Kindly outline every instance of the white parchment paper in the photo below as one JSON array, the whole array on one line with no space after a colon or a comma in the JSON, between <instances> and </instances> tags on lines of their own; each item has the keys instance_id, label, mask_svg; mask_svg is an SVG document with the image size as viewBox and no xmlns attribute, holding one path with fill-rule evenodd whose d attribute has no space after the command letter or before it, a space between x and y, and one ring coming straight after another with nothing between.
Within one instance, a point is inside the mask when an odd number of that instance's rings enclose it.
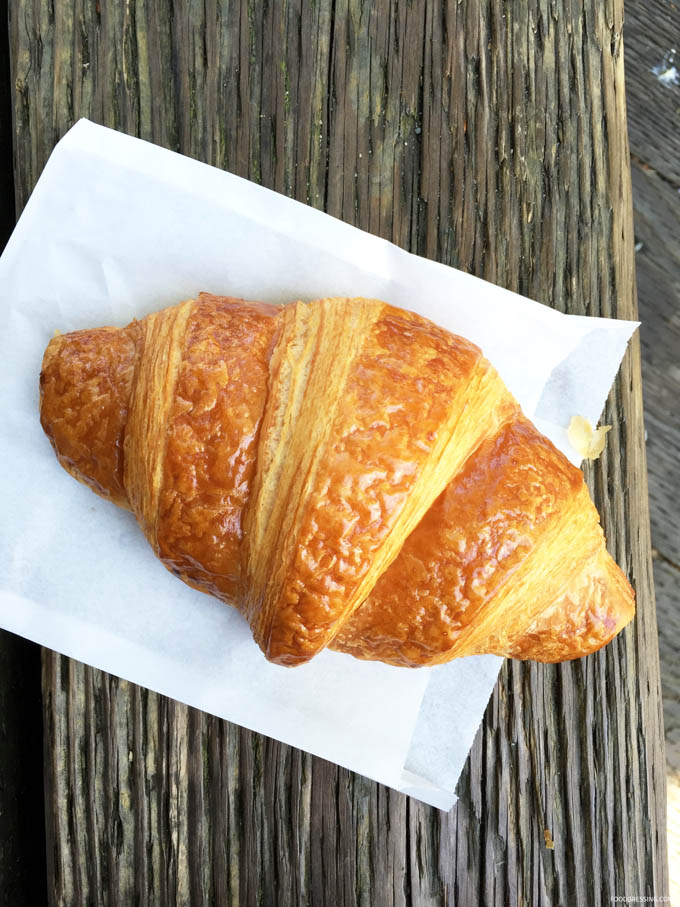
<instances>
[{"instance_id":1,"label":"white parchment paper","mask_svg":"<svg viewBox=\"0 0 680 907\"><path fill-rule=\"evenodd\" d=\"M1 418L0 626L94 666L333 761L446 810L454 804L456 784L496 680L501 660L490 656L463 659L435 669L405 670L325 651L308 665L291 670L268 664L251 639L247 625L235 611L177 581L157 562L131 515L102 500L69 477L58 464L38 422L38 378L43 350L54 332L126 322L204 291L272 302L354 295L379 298L419 313L479 344L530 417L577 464L579 459L566 440L566 425L576 412L596 422L636 323L563 315L453 269L414 256L324 214L234 176L81 119L57 145L0 261Z\"/></svg>"}]
</instances>

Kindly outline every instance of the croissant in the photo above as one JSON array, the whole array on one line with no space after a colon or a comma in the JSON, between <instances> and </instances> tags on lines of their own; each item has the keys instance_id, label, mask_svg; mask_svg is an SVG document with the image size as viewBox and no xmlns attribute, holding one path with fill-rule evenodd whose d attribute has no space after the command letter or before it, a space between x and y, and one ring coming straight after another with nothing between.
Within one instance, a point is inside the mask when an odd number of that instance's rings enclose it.
<instances>
[{"instance_id":1,"label":"croissant","mask_svg":"<svg viewBox=\"0 0 680 907\"><path fill-rule=\"evenodd\" d=\"M634 616L633 590L611 557L581 473L530 423L478 347L417 315L372 299L326 299L280 307L205 294L120 328L106 327L54 336L45 352L40 379L41 422L64 469L102 496L133 512L160 561L183 581L240 609L267 659L289 667L308 661L324 647L400 666L435 665L463 655L486 653L550 662L580 657L604 646Z\"/></svg>"}]
</instances>

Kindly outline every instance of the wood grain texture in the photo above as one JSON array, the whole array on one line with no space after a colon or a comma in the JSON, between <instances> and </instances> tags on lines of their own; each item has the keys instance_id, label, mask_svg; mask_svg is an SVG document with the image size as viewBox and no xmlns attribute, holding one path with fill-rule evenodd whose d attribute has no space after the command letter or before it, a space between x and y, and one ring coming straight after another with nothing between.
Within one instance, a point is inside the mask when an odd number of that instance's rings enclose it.
<instances>
[{"instance_id":1,"label":"wood grain texture","mask_svg":"<svg viewBox=\"0 0 680 907\"><path fill-rule=\"evenodd\" d=\"M657 171L677 189L680 185L680 6L673 0L654 0L650 2L632 0L626 4L625 31L627 52L626 77L630 145L632 154Z\"/></svg>"},{"instance_id":2,"label":"wood grain texture","mask_svg":"<svg viewBox=\"0 0 680 907\"><path fill-rule=\"evenodd\" d=\"M636 310L620 3L595 0L419 3L299 0L269 4L142 0L94 5L72 0L54 5L15 0L10 23L15 102L15 186L22 207L55 141L81 115L232 170L423 254L477 274L566 311L633 318ZM604 419L614 425L604 456L586 472L614 555L638 591L638 619L605 651L575 663L555 666L506 663L459 785L460 803L448 816L338 768L45 651L43 662L49 857L53 903L436 904L600 904L614 895L666 895L664 766L639 369L639 344L634 341L609 399Z\"/></svg>"},{"instance_id":3,"label":"wood grain texture","mask_svg":"<svg viewBox=\"0 0 680 907\"><path fill-rule=\"evenodd\" d=\"M667 765L668 812L667 829L669 860L669 881L672 904L680 903L680 666L677 655L677 642L680 637L680 598L678 594L680 570L657 553L654 559L654 579L657 598L659 602L659 638Z\"/></svg>"},{"instance_id":4,"label":"wood grain texture","mask_svg":"<svg viewBox=\"0 0 680 907\"><path fill-rule=\"evenodd\" d=\"M42 774L42 702L40 686L40 648L34 644L5 631L0 631L0 907L24 907L43 902L46 896L45 855L43 826L44 800L40 778ZM13 95L10 85L7 3L0 1L0 253L4 248L15 224L13 173L12 109Z\"/></svg>"},{"instance_id":5,"label":"wood grain texture","mask_svg":"<svg viewBox=\"0 0 680 907\"><path fill-rule=\"evenodd\" d=\"M637 161L632 166L640 314L646 425L654 572L659 630L661 675L666 744L668 796L668 840L672 903L680 903L680 673L677 654L680 607L680 466L677 455L680 445L680 409L677 402L680 397L680 256L677 239L680 226L680 198L674 185L648 166ZM676 156L680 156L680 135L679 131L675 138ZM648 115L645 109L637 108L637 115L644 121Z\"/></svg>"},{"instance_id":6,"label":"wood grain texture","mask_svg":"<svg viewBox=\"0 0 680 907\"><path fill-rule=\"evenodd\" d=\"M678 586L678 568L670 563L657 553L654 562L655 587L660 598L667 597L677 605L674 609L669 608L664 619L659 626L660 653L663 665L662 676L662 685L664 697L664 715L666 738L666 747L669 775L674 781L676 786L680 785L680 665L677 658L677 641L680 636L680 610L677 606Z\"/></svg>"},{"instance_id":7,"label":"wood grain texture","mask_svg":"<svg viewBox=\"0 0 680 907\"><path fill-rule=\"evenodd\" d=\"M655 546L668 561L680 566L680 462L677 453L680 448L680 419L677 414L680 391L680 247L678 243L678 230L680 226L680 195L653 169L635 163L632 168L633 188L635 203L635 233L638 250L636 256L640 303L641 335L645 389L645 420L650 471L650 496L652 515L652 536ZM677 149L680 156L680 133L677 140Z\"/></svg>"},{"instance_id":8,"label":"wood grain texture","mask_svg":"<svg viewBox=\"0 0 680 907\"><path fill-rule=\"evenodd\" d=\"M677 239L680 222L680 197L656 171L634 164L632 169L635 204L635 226L638 251L636 256L640 298L641 336L645 390L645 421L650 469L649 478L655 580L657 588L662 683L669 771L680 779L680 678L677 663L677 635L680 604L680 466L677 453L680 448L680 414L678 410L680 395L680 255Z\"/></svg>"}]
</instances>

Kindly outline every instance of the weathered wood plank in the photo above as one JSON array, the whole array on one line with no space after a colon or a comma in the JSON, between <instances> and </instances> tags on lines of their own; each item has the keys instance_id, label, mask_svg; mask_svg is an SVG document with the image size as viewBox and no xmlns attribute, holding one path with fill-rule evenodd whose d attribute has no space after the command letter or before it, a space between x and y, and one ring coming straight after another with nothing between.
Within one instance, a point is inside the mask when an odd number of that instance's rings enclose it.
<instances>
[{"instance_id":1,"label":"weathered wood plank","mask_svg":"<svg viewBox=\"0 0 680 907\"><path fill-rule=\"evenodd\" d=\"M657 555L654 559L654 578L656 594L660 603L659 620L659 637L666 746L668 793L668 842L670 877L670 895L674 904L680 900L680 666L677 655L678 641L680 637L680 569Z\"/></svg>"},{"instance_id":2,"label":"weathered wood plank","mask_svg":"<svg viewBox=\"0 0 680 907\"><path fill-rule=\"evenodd\" d=\"M657 554L654 561L655 584L658 595L676 603L675 609L669 608L664 620L659 626L659 638L662 661L665 669L662 675L662 684L664 696L664 715L669 773L673 775L677 786L680 781L680 665L677 658L677 642L680 637L680 610L678 606L678 586L680 579L680 569ZM679 836L676 843L680 843Z\"/></svg>"},{"instance_id":3,"label":"weathered wood plank","mask_svg":"<svg viewBox=\"0 0 680 907\"><path fill-rule=\"evenodd\" d=\"M135 0L92 7L77 0L47 6L17 0L11 18L16 128L16 192L21 208L54 142L77 116L85 115L262 182L421 253L468 270L567 311L632 317L636 313L620 3L541 1L385 3L379 7L353 0L254 5ZM571 665L506 664L460 783L460 805L447 816L347 772L47 652L44 673L52 896L54 903L275 903L346 904L607 903L612 895L665 895L664 771L639 372L639 345L635 341L608 403L607 420L614 425L604 457L587 472L612 550L636 586L640 613L634 625L602 653ZM546 849L544 830L551 832L555 850Z\"/></svg>"},{"instance_id":4,"label":"weathered wood plank","mask_svg":"<svg viewBox=\"0 0 680 907\"><path fill-rule=\"evenodd\" d=\"M626 4L625 31L627 51L627 90L628 116L631 150L634 155L656 170L676 187L680 187L680 6L673 0L655 0L651 3L643 0L633 0Z\"/></svg>"},{"instance_id":5,"label":"weathered wood plank","mask_svg":"<svg viewBox=\"0 0 680 907\"><path fill-rule=\"evenodd\" d=\"M36 645L0 630L0 905L30 906L45 900L46 894L44 824L44 800L41 780L42 774L42 706L39 677L40 651ZM15 224L13 169L12 91L10 85L7 4L0 0L0 253L4 248Z\"/></svg>"},{"instance_id":6,"label":"weathered wood plank","mask_svg":"<svg viewBox=\"0 0 680 907\"><path fill-rule=\"evenodd\" d=\"M641 337L645 391L645 419L650 475L649 482L654 546L670 561L680 565L680 509L677 504L680 487L680 462L676 453L680 448L680 416L677 409L680 396L680 310L677 305L680 294L680 245L677 238L680 225L680 195L658 174L650 168L634 163L632 169L633 190L635 205L635 234L638 247L636 258L640 303ZM677 139L677 149L680 156L680 133Z\"/></svg>"},{"instance_id":7,"label":"weathered wood plank","mask_svg":"<svg viewBox=\"0 0 680 907\"><path fill-rule=\"evenodd\" d=\"M677 455L680 445L680 318L677 305L680 289L680 255L677 238L680 225L680 198L675 187L648 166L634 162L632 168L637 249L636 262L638 276L643 375L654 568L660 647L660 659L666 743L668 793L668 837L672 902L680 901L680 674L677 655L680 607L680 468ZM680 158L680 135L679 131L674 143Z\"/></svg>"},{"instance_id":8,"label":"weathered wood plank","mask_svg":"<svg viewBox=\"0 0 680 907\"><path fill-rule=\"evenodd\" d=\"M3 249L14 227L15 219L13 175L13 150L12 125L13 95L10 85L8 22L7 6L4 0L0 0L0 198L2 202L0 206L0 250Z\"/></svg>"}]
</instances>

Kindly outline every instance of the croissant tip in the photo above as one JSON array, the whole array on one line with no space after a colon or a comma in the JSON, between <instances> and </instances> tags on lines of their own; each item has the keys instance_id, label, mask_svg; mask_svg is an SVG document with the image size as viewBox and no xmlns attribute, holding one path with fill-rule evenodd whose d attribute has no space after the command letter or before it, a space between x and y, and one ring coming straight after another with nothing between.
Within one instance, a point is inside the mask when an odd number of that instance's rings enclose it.
<instances>
[{"instance_id":1,"label":"croissant tip","mask_svg":"<svg viewBox=\"0 0 680 907\"><path fill-rule=\"evenodd\" d=\"M296 667L307 663L311 660L311 656L305 655L296 655L289 652L279 652L278 654L271 651L263 650L266 660L272 664L284 667Z\"/></svg>"}]
</instances>

